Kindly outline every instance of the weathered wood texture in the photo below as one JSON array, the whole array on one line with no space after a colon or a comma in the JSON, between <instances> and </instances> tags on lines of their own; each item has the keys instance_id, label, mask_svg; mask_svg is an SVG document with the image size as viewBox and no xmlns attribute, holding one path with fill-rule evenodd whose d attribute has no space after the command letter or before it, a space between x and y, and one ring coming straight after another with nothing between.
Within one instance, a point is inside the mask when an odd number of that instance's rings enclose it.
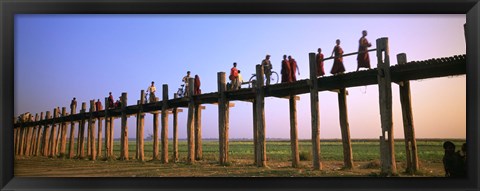
<instances>
[{"instance_id":1,"label":"weathered wood texture","mask_svg":"<svg viewBox=\"0 0 480 191\"><path fill-rule=\"evenodd\" d=\"M90 115L89 120L89 141L90 159L92 160L96 160L95 137L95 124L96 122L94 117L92 116L94 115ZM95 100L90 100L90 113L92 113L96 110L95 107Z\"/></svg>"},{"instance_id":2,"label":"weathered wood texture","mask_svg":"<svg viewBox=\"0 0 480 191\"><path fill-rule=\"evenodd\" d=\"M84 158L85 156L85 150L84 152L85 144L84 145L85 137L85 116L86 106L86 102L82 102L82 109L81 107L80 113L83 117L80 122L79 128L79 132L77 137L77 156L80 158Z\"/></svg>"},{"instance_id":3,"label":"weathered wood texture","mask_svg":"<svg viewBox=\"0 0 480 191\"><path fill-rule=\"evenodd\" d=\"M346 89L342 88L343 89L340 89L338 94L339 110L339 114L340 124L342 139L343 150L344 160L344 168L349 169L353 168L353 159L351 143L349 127L348 118L347 102L346 97L347 97L347 93Z\"/></svg>"},{"instance_id":4,"label":"weathered wood texture","mask_svg":"<svg viewBox=\"0 0 480 191\"><path fill-rule=\"evenodd\" d=\"M75 146L74 144L75 136L74 138L75 126L75 121L73 120L71 120L70 124L70 128L69 145L69 151L68 158L73 158L75 156L74 151ZM71 109L70 115L69 117L73 118L73 117L76 113L76 104L72 105L71 105L70 109Z\"/></svg>"},{"instance_id":5,"label":"weathered wood texture","mask_svg":"<svg viewBox=\"0 0 480 191\"><path fill-rule=\"evenodd\" d=\"M314 170L322 170L322 165L320 159L320 129L319 110L319 106L318 89L317 91L318 86L318 82L316 73L317 69L317 65L315 59L315 53L309 53L309 58L310 80L310 90L311 112L311 116L312 138L312 144L313 166Z\"/></svg>"},{"instance_id":6,"label":"weathered wood texture","mask_svg":"<svg viewBox=\"0 0 480 191\"><path fill-rule=\"evenodd\" d=\"M266 160L267 162L266 151L266 139L265 116L265 111L264 107L265 103L265 95L264 82L263 84L264 78L264 70L262 65L256 65L256 90L256 95L255 99L256 105L257 137L257 157L256 161L257 167L267 167Z\"/></svg>"},{"instance_id":7,"label":"weathered wood texture","mask_svg":"<svg viewBox=\"0 0 480 191\"><path fill-rule=\"evenodd\" d=\"M179 155L178 154L178 115L177 108L173 108L173 112L172 110L173 116L173 162L177 162L178 160ZM178 97L177 93L174 94L174 99L177 99Z\"/></svg>"},{"instance_id":8,"label":"weathered wood texture","mask_svg":"<svg viewBox=\"0 0 480 191\"><path fill-rule=\"evenodd\" d=\"M144 119L145 115L143 112L143 103L145 103L145 94L144 90L141 90L140 97L139 106L140 104L140 109L137 116L137 120L138 122L137 127L137 131L138 139L137 137L138 149L138 160L143 162L145 160L144 151Z\"/></svg>"},{"instance_id":9,"label":"weathered wood texture","mask_svg":"<svg viewBox=\"0 0 480 191\"><path fill-rule=\"evenodd\" d=\"M167 113L168 104L162 104L161 123L162 128L161 131L161 141L162 139L161 146L161 159L162 163L168 163L168 111ZM168 86L167 84L163 84L162 89L162 97L163 103L167 103L168 99ZM191 87L193 88L193 83L191 83ZM191 92L189 92L189 95L192 95Z\"/></svg>"},{"instance_id":10,"label":"weathered wood texture","mask_svg":"<svg viewBox=\"0 0 480 191\"><path fill-rule=\"evenodd\" d=\"M123 92L121 98L121 108L122 112L121 121L121 146L120 159L123 160L129 160L128 139L128 135L127 116L126 110L127 100L127 93Z\"/></svg>"},{"instance_id":11,"label":"weathered wood texture","mask_svg":"<svg viewBox=\"0 0 480 191\"><path fill-rule=\"evenodd\" d=\"M292 95L291 95L289 99L290 120L290 137L291 143L292 163L292 167L296 168L299 167L299 163L300 161L299 157L298 142L297 123L297 115L296 96Z\"/></svg>"},{"instance_id":12,"label":"weathered wood texture","mask_svg":"<svg viewBox=\"0 0 480 191\"><path fill-rule=\"evenodd\" d=\"M228 142L227 138L228 130L228 122L227 124L228 118L228 109L229 111L228 103L225 92L226 90L226 76L225 72L219 72L217 74L219 98L218 100L219 124L219 163L222 165L226 165L228 161Z\"/></svg>"},{"instance_id":13,"label":"weathered wood texture","mask_svg":"<svg viewBox=\"0 0 480 191\"><path fill-rule=\"evenodd\" d=\"M414 127L412 106L411 102L410 85L410 81L404 81L399 83L400 97L402 112L404 131L404 136L406 151L406 158L407 162L406 173L416 173L419 167L418 161L417 146L415 136ZM399 65L406 64L407 60L405 52L397 55L397 60Z\"/></svg>"},{"instance_id":14,"label":"weathered wood texture","mask_svg":"<svg viewBox=\"0 0 480 191\"><path fill-rule=\"evenodd\" d=\"M159 131L158 129L159 127L158 112L154 112L156 113L153 113L153 160L158 160L160 159L159 154ZM159 98L157 97L155 97L157 103L159 100Z\"/></svg>"},{"instance_id":15,"label":"weathered wood texture","mask_svg":"<svg viewBox=\"0 0 480 191\"><path fill-rule=\"evenodd\" d=\"M396 167L394 151L394 134L393 125L392 102L391 79L389 56L388 38L381 38L376 40L377 48L377 56L378 62L377 69L377 76L379 91L379 100L381 120L382 133L381 144L383 149L381 152L381 173L387 175L391 175L396 174Z\"/></svg>"},{"instance_id":16,"label":"weathered wood texture","mask_svg":"<svg viewBox=\"0 0 480 191\"><path fill-rule=\"evenodd\" d=\"M195 149L195 160L202 160L203 156L202 143L202 129L201 120L202 106L198 104L195 105L194 120L194 125Z\"/></svg>"},{"instance_id":17,"label":"weathered wood texture","mask_svg":"<svg viewBox=\"0 0 480 191\"><path fill-rule=\"evenodd\" d=\"M110 139L110 130L109 126L110 124L111 118L110 118L108 113L110 105L109 104L108 97L106 97L104 98L105 102L105 107L104 111L105 115L105 141L104 145L105 149L104 155L107 160L111 155L109 151L110 149L110 143L109 145Z\"/></svg>"},{"instance_id":18,"label":"weathered wood texture","mask_svg":"<svg viewBox=\"0 0 480 191\"><path fill-rule=\"evenodd\" d=\"M187 92L188 90L189 100L188 109L187 130L187 145L188 149L187 154L187 163L191 163L190 164L194 163L194 154L195 150L194 145L194 140L195 136L194 131L194 112L195 106L194 108L195 103L192 94L193 96L193 90L194 78L189 78L188 81L189 86ZM162 116L164 112L162 112Z\"/></svg>"}]
</instances>

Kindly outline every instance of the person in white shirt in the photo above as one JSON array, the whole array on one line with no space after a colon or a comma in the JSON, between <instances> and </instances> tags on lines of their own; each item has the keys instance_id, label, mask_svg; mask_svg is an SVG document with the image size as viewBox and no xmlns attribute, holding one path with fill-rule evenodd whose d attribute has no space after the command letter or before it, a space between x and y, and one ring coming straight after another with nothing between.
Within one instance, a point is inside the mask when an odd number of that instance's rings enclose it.
<instances>
[{"instance_id":1,"label":"person in white shirt","mask_svg":"<svg viewBox=\"0 0 480 191\"><path fill-rule=\"evenodd\" d=\"M155 98L156 87L154 85L154 81L152 81L151 84L152 85L147 88L147 92L150 92L149 101L151 103L155 102L156 101Z\"/></svg>"},{"instance_id":2,"label":"person in white shirt","mask_svg":"<svg viewBox=\"0 0 480 191\"><path fill-rule=\"evenodd\" d=\"M242 78L241 72L242 71L238 70L238 87L237 85L238 89L240 89L243 82L243 76Z\"/></svg>"}]
</instances>

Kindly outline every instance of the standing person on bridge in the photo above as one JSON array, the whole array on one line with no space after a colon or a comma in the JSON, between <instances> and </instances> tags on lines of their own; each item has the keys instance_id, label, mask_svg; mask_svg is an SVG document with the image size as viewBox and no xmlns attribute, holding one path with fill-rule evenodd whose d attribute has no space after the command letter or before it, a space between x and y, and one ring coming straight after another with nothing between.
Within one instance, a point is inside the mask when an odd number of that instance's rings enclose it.
<instances>
[{"instance_id":1,"label":"standing person on bridge","mask_svg":"<svg viewBox=\"0 0 480 191\"><path fill-rule=\"evenodd\" d=\"M366 68L370 69L370 61L368 51L368 47L371 47L371 45L365 37L367 36L367 31L365 30L362 31L362 36L359 41L359 45L357 59L357 70L355 71L359 71L359 68Z\"/></svg>"},{"instance_id":2,"label":"standing person on bridge","mask_svg":"<svg viewBox=\"0 0 480 191\"><path fill-rule=\"evenodd\" d=\"M273 67L270 61L270 56L271 55L267 54L265 59L261 61L263 62L260 64L263 66L264 70L264 72L266 80L266 85L270 85L270 81L271 71Z\"/></svg>"},{"instance_id":3,"label":"standing person on bridge","mask_svg":"<svg viewBox=\"0 0 480 191\"><path fill-rule=\"evenodd\" d=\"M241 74L241 72L242 71L238 70L238 89L240 89L242 84L243 84L243 78Z\"/></svg>"},{"instance_id":4,"label":"standing person on bridge","mask_svg":"<svg viewBox=\"0 0 480 191\"><path fill-rule=\"evenodd\" d=\"M320 48L318 48L318 54L316 55L317 71L317 77L320 76L321 76L325 75L324 66L324 55L321 53L322 49Z\"/></svg>"},{"instance_id":5,"label":"standing person on bridge","mask_svg":"<svg viewBox=\"0 0 480 191\"><path fill-rule=\"evenodd\" d=\"M231 81L231 90L237 90L238 88L238 69L236 68L237 64L238 63L234 62L230 72L229 78Z\"/></svg>"},{"instance_id":6,"label":"standing person on bridge","mask_svg":"<svg viewBox=\"0 0 480 191\"><path fill-rule=\"evenodd\" d=\"M290 64L290 75L291 75L290 79L291 81L289 82L295 82L296 80L296 74L295 74L298 70L298 75L300 75L299 69L296 61L290 54L288 57L288 60Z\"/></svg>"},{"instance_id":7,"label":"standing person on bridge","mask_svg":"<svg viewBox=\"0 0 480 191\"><path fill-rule=\"evenodd\" d=\"M76 98L74 97L71 102L70 107L71 109L74 105L76 109L77 103Z\"/></svg>"},{"instance_id":8,"label":"standing person on bridge","mask_svg":"<svg viewBox=\"0 0 480 191\"><path fill-rule=\"evenodd\" d=\"M184 96L182 97L184 97L188 96L188 92L189 86L188 82L190 77L190 71L187 71L187 75L182 78L182 82L184 82L184 88L185 86L184 92Z\"/></svg>"},{"instance_id":9,"label":"standing person on bridge","mask_svg":"<svg viewBox=\"0 0 480 191\"><path fill-rule=\"evenodd\" d=\"M109 108L115 108L114 101L112 94L112 92L109 92L108 102L109 104Z\"/></svg>"},{"instance_id":10,"label":"standing person on bridge","mask_svg":"<svg viewBox=\"0 0 480 191\"><path fill-rule=\"evenodd\" d=\"M341 74L345 72L345 68L343 64L343 50L340 46L340 41L338 38L336 41L336 45L333 50L332 53L331 57L335 56L334 57L334 63L331 70L331 74L338 75L336 74Z\"/></svg>"},{"instance_id":11,"label":"standing person on bridge","mask_svg":"<svg viewBox=\"0 0 480 191\"><path fill-rule=\"evenodd\" d=\"M151 103L152 103L156 101L155 98L156 87L154 85L154 81L152 81L150 86L148 87L146 92L150 92L149 101Z\"/></svg>"},{"instance_id":12,"label":"standing person on bridge","mask_svg":"<svg viewBox=\"0 0 480 191\"><path fill-rule=\"evenodd\" d=\"M96 104L95 102L96 111L100 111L104 109L103 108L102 104L98 98Z\"/></svg>"},{"instance_id":13,"label":"standing person on bridge","mask_svg":"<svg viewBox=\"0 0 480 191\"><path fill-rule=\"evenodd\" d=\"M287 57L288 56L284 55L283 56L281 71L282 78L281 83L290 82L291 82L291 76L290 72L291 72L289 60L288 62Z\"/></svg>"},{"instance_id":14,"label":"standing person on bridge","mask_svg":"<svg viewBox=\"0 0 480 191\"><path fill-rule=\"evenodd\" d=\"M195 75L194 82L194 95L198 95L201 94L200 85L201 85L199 76L197 75Z\"/></svg>"}]
</instances>

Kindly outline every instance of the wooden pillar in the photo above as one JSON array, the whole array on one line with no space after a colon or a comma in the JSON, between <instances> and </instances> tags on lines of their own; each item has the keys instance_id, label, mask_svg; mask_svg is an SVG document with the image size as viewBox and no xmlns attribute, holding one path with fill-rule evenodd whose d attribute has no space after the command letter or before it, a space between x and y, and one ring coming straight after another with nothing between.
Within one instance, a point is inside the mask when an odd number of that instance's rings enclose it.
<instances>
[{"instance_id":1,"label":"wooden pillar","mask_svg":"<svg viewBox=\"0 0 480 191\"><path fill-rule=\"evenodd\" d=\"M33 130L33 126L28 126L27 129L26 143L25 147L25 151L24 155L26 156L30 156L31 142L33 141L31 141L33 133L32 134Z\"/></svg>"},{"instance_id":2,"label":"wooden pillar","mask_svg":"<svg viewBox=\"0 0 480 191\"><path fill-rule=\"evenodd\" d=\"M51 157L52 157L56 154L55 153L56 147L55 149L56 144L55 143L57 130L56 129L56 119L58 116L58 112L57 108L54 108L53 113L53 119L51 131L50 135L49 148L48 156Z\"/></svg>"},{"instance_id":3,"label":"wooden pillar","mask_svg":"<svg viewBox=\"0 0 480 191\"><path fill-rule=\"evenodd\" d=\"M75 136L74 138L75 126L75 121L73 119L73 115L77 114L76 113L76 103L75 105L71 105L70 109L71 109L70 115L71 120L70 127L69 145L69 151L68 158L73 158L74 156L74 144Z\"/></svg>"},{"instance_id":4,"label":"wooden pillar","mask_svg":"<svg viewBox=\"0 0 480 191\"><path fill-rule=\"evenodd\" d=\"M404 81L399 84L401 106L402 108L402 113L404 129L405 144L406 150L406 156L407 164L406 173L414 173L418 170L419 166L418 161L417 147L414 130L413 114L412 109L410 89L410 81ZM405 52L397 55L397 60L399 65L406 64L407 60Z\"/></svg>"},{"instance_id":5,"label":"wooden pillar","mask_svg":"<svg viewBox=\"0 0 480 191\"><path fill-rule=\"evenodd\" d=\"M257 165L258 153L258 135L257 118L256 102L255 100L257 99L253 99L252 107L253 121L253 133L254 151L254 165Z\"/></svg>"},{"instance_id":6,"label":"wooden pillar","mask_svg":"<svg viewBox=\"0 0 480 191\"><path fill-rule=\"evenodd\" d=\"M173 162L177 162L178 160L178 124L178 115L177 108L173 108L173 112L172 110L173 116ZM175 93L174 96L175 99L177 99L179 94Z\"/></svg>"},{"instance_id":7,"label":"wooden pillar","mask_svg":"<svg viewBox=\"0 0 480 191\"><path fill-rule=\"evenodd\" d=\"M142 106L145 100L145 95L144 90L141 90L141 92L139 104L140 108L139 112L137 116L137 122L138 120L137 128L138 140L137 138L138 144L138 150L139 148L138 156L138 160L143 162L145 160L144 157L144 121L143 106Z\"/></svg>"},{"instance_id":8,"label":"wooden pillar","mask_svg":"<svg viewBox=\"0 0 480 191\"><path fill-rule=\"evenodd\" d=\"M115 156L114 153L114 123L115 118L114 117L110 117L109 123L110 121L109 128L109 132L110 130L109 135L109 155L110 157L114 157Z\"/></svg>"},{"instance_id":9,"label":"wooden pillar","mask_svg":"<svg viewBox=\"0 0 480 191\"><path fill-rule=\"evenodd\" d=\"M40 124L42 123L38 124L37 135L38 133L37 140L36 139L37 143L36 145L37 145L35 149L35 156L41 155L40 154L42 141L42 137L44 136L42 129L42 125ZM44 114L42 111L40 114L40 121L43 121L44 119Z\"/></svg>"},{"instance_id":10,"label":"wooden pillar","mask_svg":"<svg viewBox=\"0 0 480 191\"><path fill-rule=\"evenodd\" d=\"M256 109L257 133L258 136L257 141L257 161L256 163L258 167L265 167L266 165L266 138L265 131L266 133L265 122L264 97L265 97L264 86L264 70L262 66L263 65L256 65L256 95L255 99L256 105Z\"/></svg>"},{"instance_id":11,"label":"wooden pillar","mask_svg":"<svg viewBox=\"0 0 480 191\"><path fill-rule=\"evenodd\" d=\"M36 136L35 136L33 141L35 142L32 154L33 156L37 156L38 154L40 144L41 130L41 125L38 124L35 130L36 132ZM43 113L42 111L40 115L38 115L38 118L36 118L37 123L41 121L43 117Z\"/></svg>"},{"instance_id":12,"label":"wooden pillar","mask_svg":"<svg viewBox=\"0 0 480 191\"><path fill-rule=\"evenodd\" d=\"M98 122L98 131L97 136L98 138L97 151L96 155L99 157L102 156L102 144L103 140L102 135L103 131L102 133L102 118L100 117L97 118ZM96 111L99 113L100 113L100 111Z\"/></svg>"},{"instance_id":13,"label":"wooden pillar","mask_svg":"<svg viewBox=\"0 0 480 191\"><path fill-rule=\"evenodd\" d=\"M396 174L396 167L394 151L394 145L392 107L392 101L391 82L389 56L388 38L381 38L376 40L377 54L378 63L377 68L378 73L377 78L378 83L379 87L379 100L382 132L382 136L380 136L381 158L381 173L385 175L389 175Z\"/></svg>"},{"instance_id":14,"label":"wooden pillar","mask_svg":"<svg viewBox=\"0 0 480 191\"><path fill-rule=\"evenodd\" d=\"M77 156L81 159L83 159L85 156L85 128L86 114L85 116L86 108L86 102L82 102L82 109L80 110L81 116L81 121L79 127L79 131L77 141Z\"/></svg>"},{"instance_id":15,"label":"wooden pillar","mask_svg":"<svg viewBox=\"0 0 480 191\"><path fill-rule=\"evenodd\" d=\"M48 123L46 122L45 122L43 134L42 147L42 156L48 156L48 152L49 146L48 142L50 134L50 128ZM50 111L46 111L46 120L50 119L51 115L50 116Z\"/></svg>"},{"instance_id":16,"label":"wooden pillar","mask_svg":"<svg viewBox=\"0 0 480 191\"><path fill-rule=\"evenodd\" d=\"M109 150L110 152L110 130L109 126L110 124L110 120L112 120L109 116L109 109L110 105L109 104L108 97L105 97L105 110L104 108L105 116L105 141L104 146L105 144L105 155L104 155L107 160L110 156L111 156ZM100 156L100 153L99 154Z\"/></svg>"},{"instance_id":17,"label":"wooden pillar","mask_svg":"<svg viewBox=\"0 0 480 191\"><path fill-rule=\"evenodd\" d=\"M95 108L95 100L90 100L90 106L89 125L89 137L90 137L89 141L90 159L92 160L96 160L95 137L95 119L93 116L94 113L96 109Z\"/></svg>"},{"instance_id":18,"label":"wooden pillar","mask_svg":"<svg viewBox=\"0 0 480 191\"><path fill-rule=\"evenodd\" d=\"M158 112L154 112L153 115L153 160L158 160L160 159L159 154L159 133L158 129L159 127ZM159 101L159 97L156 97L155 100L157 102Z\"/></svg>"},{"instance_id":19,"label":"wooden pillar","mask_svg":"<svg viewBox=\"0 0 480 191\"><path fill-rule=\"evenodd\" d=\"M299 156L298 143L297 124L297 117L296 100L296 96L294 95L290 95L289 101L290 113L290 136L291 142L292 162L292 167L297 168L299 165L299 160L300 162Z\"/></svg>"},{"instance_id":20,"label":"wooden pillar","mask_svg":"<svg viewBox=\"0 0 480 191\"><path fill-rule=\"evenodd\" d=\"M198 105L195 105L194 119L195 139L195 160L202 160L203 156L202 145L202 132L201 119L202 107L200 104L196 104Z\"/></svg>"},{"instance_id":21,"label":"wooden pillar","mask_svg":"<svg viewBox=\"0 0 480 191\"><path fill-rule=\"evenodd\" d=\"M61 141L61 135L60 137L62 130L62 124L58 123L58 127L56 131L56 138L54 142L54 151L53 155L56 156L58 156L59 152L59 145ZM60 108L57 107L57 122L59 121L58 118L59 116L60 118Z\"/></svg>"},{"instance_id":22,"label":"wooden pillar","mask_svg":"<svg viewBox=\"0 0 480 191\"><path fill-rule=\"evenodd\" d=\"M168 86L167 84L163 84L162 89L162 94L163 94L162 99L162 103L161 124L162 128L161 131L161 159L162 163L168 163L168 113L167 108L168 110ZM189 83L189 91L188 95L193 95L193 91L191 93L190 90L191 89L193 90L193 83ZM189 96L190 98L193 96Z\"/></svg>"},{"instance_id":23,"label":"wooden pillar","mask_svg":"<svg viewBox=\"0 0 480 191\"><path fill-rule=\"evenodd\" d=\"M310 95L311 105L312 139L312 148L313 162L313 166L314 170L322 170L322 164L320 158L320 120L319 116L320 114L319 107L318 86L318 82L316 73L317 69L317 65L315 59L315 53L309 53L309 58L310 80Z\"/></svg>"},{"instance_id":24,"label":"wooden pillar","mask_svg":"<svg viewBox=\"0 0 480 191\"><path fill-rule=\"evenodd\" d=\"M194 105L193 90L194 78L189 78L188 85L189 83L188 90L189 99L188 110L187 133L188 150L187 157L187 163L191 163L190 164L194 163L194 151L195 153L194 146ZM164 112L162 112L163 116Z\"/></svg>"},{"instance_id":25,"label":"wooden pillar","mask_svg":"<svg viewBox=\"0 0 480 191\"><path fill-rule=\"evenodd\" d=\"M128 160L129 158L128 147L128 134L127 117L126 113L127 97L127 93L123 92L121 98L121 107L122 111L121 122L121 148L120 159L123 160Z\"/></svg>"},{"instance_id":26,"label":"wooden pillar","mask_svg":"<svg viewBox=\"0 0 480 191\"><path fill-rule=\"evenodd\" d=\"M352 169L353 167L353 157L352 152L350 135L348 119L347 100L346 101L347 92L345 88L341 88L338 93L339 111L339 115L341 131L342 139L343 150L344 160L344 168L348 169Z\"/></svg>"},{"instance_id":27,"label":"wooden pillar","mask_svg":"<svg viewBox=\"0 0 480 191\"><path fill-rule=\"evenodd\" d=\"M219 122L219 162L221 165L225 165L228 161L228 154L226 138L227 131L228 111L229 110L228 103L226 96L224 92L226 91L226 85L225 72L218 72L217 74L218 84L218 88L219 98L218 102Z\"/></svg>"},{"instance_id":28,"label":"wooden pillar","mask_svg":"<svg viewBox=\"0 0 480 191\"><path fill-rule=\"evenodd\" d=\"M60 152L60 156L63 157L65 156L66 149L67 131L67 126L66 121L63 121L61 127L61 135ZM66 115L66 107L62 107L62 117L65 117Z\"/></svg>"}]
</instances>

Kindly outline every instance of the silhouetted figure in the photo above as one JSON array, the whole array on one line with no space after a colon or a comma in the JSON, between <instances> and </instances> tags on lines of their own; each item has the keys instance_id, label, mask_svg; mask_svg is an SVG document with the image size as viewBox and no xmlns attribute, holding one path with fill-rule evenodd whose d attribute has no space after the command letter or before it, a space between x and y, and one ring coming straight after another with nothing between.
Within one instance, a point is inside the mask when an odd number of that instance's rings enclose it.
<instances>
[{"instance_id":1,"label":"silhouetted figure","mask_svg":"<svg viewBox=\"0 0 480 191\"><path fill-rule=\"evenodd\" d=\"M316 55L317 71L317 77L320 76L321 76L325 75L324 66L324 55L321 53L322 49L320 48L318 48L318 53Z\"/></svg>"},{"instance_id":2,"label":"silhouetted figure","mask_svg":"<svg viewBox=\"0 0 480 191\"><path fill-rule=\"evenodd\" d=\"M266 80L266 85L270 85L271 69L272 71L273 67L270 61L270 55L267 54L265 59L263 60L262 61L261 65L263 66L264 70L264 72Z\"/></svg>"},{"instance_id":3,"label":"silhouetted figure","mask_svg":"<svg viewBox=\"0 0 480 191\"><path fill-rule=\"evenodd\" d=\"M194 95L198 95L201 94L200 85L201 85L199 76L197 75L195 75L194 82Z\"/></svg>"},{"instance_id":4,"label":"silhouetted figure","mask_svg":"<svg viewBox=\"0 0 480 191\"><path fill-rule=\"evenodd\" d=\"M466 143L463 143L461 149L455 153L458 159L456 169L458 173L458 177L466 177L467 173L467 165L466 161L467 153L467 147Z\"/></svg>"},{"instance_id":5,"label":"silhouetted figure","mask_svg":"<svg viewBox=\"0 0 480 191\"><path fill-rule=\"evenodd\" d=\"M238 88L238 69L236 68L237 64L235 61L233 64L233 66L230 71L229 79L231 80L231 90L237 90Z\"/></svg>"},{"instance_id":6,"label":"silhouetted figure","mask_svg":"<svg viewBox=\"0 0 480 191\"><path fill-rule=\"evenodd\" d=\"M359 68L366 68L370 69L370 61L368 52L368 47L371 47L371 45L365 37L367 36L367 31L365 30L362 31L362 36L359 41L359 45L358 52L362 52L357 55L357 70L358 72Z\"/></svg>"},{"instance_id":7,"label":"silhouetted figure","mask_svg":"<svg viewBox=\"0 0 480 191\"><path fill-rule=\"evenodd\" d=\"M95 102L96 111L100 111L104 109L103 108L102 104L98 98L96 104Z\"/></svg>"},{"instance_id":8,"label":"silhouetted figure","mask_svg":"<svg viewBox=\"0 0 480 191\"><path fill-rule=\"evenodd\" d=\"M290 64L290 76L291 76L290 78L291 82L297 81L296 80L296 73L298 70L298 75L300 75L299 69L296 61L290 54L288 57L288 60Z\"/></svg>"},{"instance_id":9,"label":"silhouetted figure","mask_svg":"<svg viewBox=\"0 0 480 191\"><path fill-rule=\"evenodd\" d=\"M71 102L70 107L71 109L74 105L76 109L77 103L76 98L74 97Z\"/></svg>"},{"instance_id":10,"label":"silhouetted figure","mask_svg":"<svg viewBox=\"0 0 480 191\"><path fill-rule=\"evenodd\" d=\"M281 79L282 77L281 83L289 82L291 81L290 76L291 78L290 72L291 72L289 60L288 62L287 57L288 56L284 55L283 56L281 71Z\"/></svg>"},{"instance_id":11,"label":"silhouetted figure","mask_svg":"<svg viewBox=\"0 0 480 191\"><path fill-rule=\"evenodd\" d=\"M332 53L332 58L334 55L334 62L331 70L331 74L335 74L333 75L344 73L345 71L345 69L343 63L343 50L340 46L340 41L338 38L336 41L336 45L333 50Z\"/></svg>"},{"instance_id":12,"label":"silhouetted figure","mask_svg":"<svg viewBox=\"0 0 480 191\"><path fill-rule=\"evenodd\" d=\"M114 103L114 98L113 100L112 92L109 92L108 102L109 104L109 108L115 108L116 107Z\"/></svg>"},{"instance_id":13,"label":"silhouetted figure","mask_svg":"<svg viewBox=\"0 0 480 191\"><path fill-rule=\"evenodd\" d=\"M452 142L448 141L447 141L443 143L444 152L443 163L446 177L451 177L455 175L454 169L455 167L454 163L455 161L455 146Z\"/></svg>"}]
</instances>

